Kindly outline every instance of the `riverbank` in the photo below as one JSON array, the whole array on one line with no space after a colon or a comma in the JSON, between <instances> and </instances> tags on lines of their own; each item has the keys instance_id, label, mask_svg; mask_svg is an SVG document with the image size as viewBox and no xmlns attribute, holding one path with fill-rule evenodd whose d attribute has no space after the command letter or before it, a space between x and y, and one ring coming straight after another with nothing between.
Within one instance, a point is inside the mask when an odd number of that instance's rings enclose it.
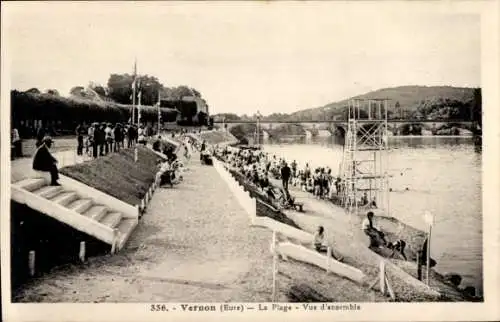
<instances>
[{"instance_id":1,"label":"riverbank","mask_svg":"<svg viewBox=\"0 0 500 322\"><path fill-rule=\"evenodd\" d=\"M286 224L292 222L294 226L313 234L319 225L324 226L329 237L329 243L336 253L344 257L344 262L361 270L372 278L376 277L380 256L368 248L368 238L358 231L362 220L365 215L360 213L361 216L348 218L343 210L323 200L317 200L313 197L292 188L291 192L297 201L304 204L305 213L288 210L279 211L286 219L282 220L283 216L271 216L262 213L257 215L265 215ZM388 259L395 265L404 271L404 274L394 266L391 273L391 283L397 294L398 301L477 301L481 300L449 283L443 275L431 270L431 288L441 293L440 298L430 297L421 293L426 287L420 283L420 291L408 288L408 286L417 283L416 264L416 249L411 245L421 245L426 236L424 232L418 230L391 217L376 216L377 223L383 230L389 240L404 239L409 245L405 251L408 261L392 258ZM251 191L253 186L246 181L245 188ZM272 180L274 185L279 186L279 182ZM251 194L258 199L259 194Z\"/></svg>"},{"instance_id":2,"label":"riverbank","mask_svg":"<svg viewBox=\"0 0 500 322\"><path fill-rule=\"evenodd\" d=\"M347 257L356 264L354 265L367 273L377 268L377 262L380 257L368 248L369 241L360 228L362 220L366 217L366 212L361 212L356 216L348 216L343 209L325 200L318 200L310 194L301 191L295 187L291 187L291 192L296 199L304 204L305 214L292 211L283 212L303 229L313 233L318 225L323 225L329 234L332 245L337 248L342 255ZM416 251L422 244L426 237L425 233L392 217L376 216L377 225L386 233L388 240L394 241L401 238L407 242L406 254L409 261L404 261L397 258L389 258L391 262L410 276L399 275L403 278L416 277ZM442 301L477 301L482 299L470 296L467 290L461 289L445 282L444 276L431 269L430 287L440 292ZM413 300L412 295L408 294L409 298ZM280 184L276 180L274 184Z\"/></svg>"},{"instance_id":3,"label":"riverbank","mask_svg":"<svg viewBox=\"0 0 500 322\"><path fill-rule=\"evenodd\" d=\"M291 193L295 196L299 195L298 201L303 203L306 210L305 214L284 210L286 217L306 231L314 233L318 225L332 226L333 236L332 245L343 245L344 251L341 251L341 255L346 256L348 261L351 252L357 254L352 261L356 267L361 268L369 275L376 274L381 257L367 247L368 243L367 237L363 234L359 234L361 222L366 214L362 213L358 216L348 218L343 210L324 200L316 200L311 194L296 190ZM416 250L420 248L426 237L425 233L391 217L377 217L377 222L383 229L391 242L400 239L406 240L408 246L405 253L410 261L416 259ZM431 287L441 292L440 301L473 301L481 299L471 297L471 290L459 289L442 276L436 273L431 273L432 277ZM398 287L403 295L398 299L404 301L429 300L420 298L413 290L409 290L403 285L407 282L411 285L420 283L420 288L426 288L424 284L411 277L411 275L416 275L416 265L411 273L403 271L402 267L408 270L411 265L399 263L392 259L396 283L401 282ZM246 190L252 190L252 185L247 182ZM331 213L338 213L332 222ZM272 181L277 186L281 186L280 182ZM361 257L356 257L361 254Z\"/></svg>"}]
</instances>

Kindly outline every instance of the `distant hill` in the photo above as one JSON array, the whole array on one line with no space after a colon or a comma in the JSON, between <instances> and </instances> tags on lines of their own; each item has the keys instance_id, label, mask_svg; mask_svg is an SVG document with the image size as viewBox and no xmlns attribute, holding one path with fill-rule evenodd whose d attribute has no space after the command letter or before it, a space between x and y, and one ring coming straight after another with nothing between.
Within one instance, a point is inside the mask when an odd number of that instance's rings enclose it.
<instances>
[{"instance_id":1,"label":"distant hill","mask_svg":"<svg viewBox=\"0 0 500 322\"><path fill-rule=\"evenodd\" d=\"M346 117L346 111L349 99L357 98L361 99L378 98L386 98L390 100L388 103L388 113L390 118L422 118L441 120L450 119L471 119L471 113L474 108L479 108L479 114L480 116L481 96L481 89L477 88L465 88L446 86L399 86L401 87L385 88L360 95L338 102L331 103L321 107L303 110L295 112L286 116L287 120L322 120L341 119ZM265 118L272 119L273 114Z\"/></svg>"}]
</instances>

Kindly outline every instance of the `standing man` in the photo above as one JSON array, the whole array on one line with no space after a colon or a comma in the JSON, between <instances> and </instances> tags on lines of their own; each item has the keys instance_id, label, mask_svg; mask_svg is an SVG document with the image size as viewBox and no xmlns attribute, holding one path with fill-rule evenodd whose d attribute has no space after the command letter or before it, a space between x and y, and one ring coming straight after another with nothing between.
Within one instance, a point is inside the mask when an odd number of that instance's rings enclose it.
<instances>
[{"instance_id":1,"label":"standing man","mask_svg":"<svg viewBox=\"0 0 500 322\"><path fill-rule=\"evenodd\" d=\"M13 157L22 157L22 142L18 131L17 128L13 128L11 134L12 144L14 147L14 153Z\"/></svg>"},{"instance_id":2,"label":"standing man","mask_svg":"<svg viewBox=\"0 0 500 322\"><path fill-rule=\"evenodd\" d=\"M124 137L123 136L123 132L122 127L120 123L117 123L114 128L113 132L114 132L115 147L115 151L118 152L123 145L122 146Z\"/></svg>"},{"instance_id":3,"label":"standing man","mask_svg":"<svg viewBox=\"0 0 500 322\"><path fill-rule=\"evenodd\" d=\"M108 123L105 128L104 133L105 131L105 154L107 154L111 152L113 152L113 138L114 134L111 123Z\"/></svg>"},{"instance_id":4,"label":"standing man","mask_svg":"<svg viewBox=\"0 0 500 322\"><path fill-rule=\"evenodd\" d=\"M98 154L100 155L98 156L104 156L105 135L105 134L104 130L105 126L103 123L97 125L95 130L94 133L95 139L97 144L99 148Z\"/></svg>"},{"instance_id":5,"label":"standing man","mask_svg":"<svg viewBox=\"0 0 500 322\"><path fill-rule=\"evenodd\" d=\"M97 143L95 138L96 122L92 123L88 130L88 142L89 142L88 146L90 145L92 148L92 152L93 158L97 158Z\"/></svg>"},{"instance_id":6,"label":"standing man","mask_svg":"<svg viewBox=\"0 0 500 322\"><path fill-rule=\"evenodd\" d=\"M83 135L85 134L85 130L83 127L82 123L79 123L77 127L76 127L77 143L78 143L77 150L77 155L83 155L83 142L84 140Z\"/></svg>"},{"instance_id":7,"label":"standing man","mask_svg":"<svg viewBox=\"0 0 500 322\"><path fill-rule=\"evenodd\" d=\"M288 184L290 179L291 171L286 162L284 162L283 166L281 169L281 175L283 187L284 188L287 193L288 191Z\"/></svg>"},{"instance_id":8,"label":"standing man","mask_svg":"<svg viewBox=\"0 0 500 322\"><path fill-rule=\"evenodd\" d=\"M51 186L58 186L60 185L57 181L59 178L57 166L58 161L52 156L49 150L53 142L51 138L47 136L47 137L43 138L41 144L37 149L34 156L33 163L33 170L39 171L50 172L51 178Z\"/></svg>"}]
</instances>

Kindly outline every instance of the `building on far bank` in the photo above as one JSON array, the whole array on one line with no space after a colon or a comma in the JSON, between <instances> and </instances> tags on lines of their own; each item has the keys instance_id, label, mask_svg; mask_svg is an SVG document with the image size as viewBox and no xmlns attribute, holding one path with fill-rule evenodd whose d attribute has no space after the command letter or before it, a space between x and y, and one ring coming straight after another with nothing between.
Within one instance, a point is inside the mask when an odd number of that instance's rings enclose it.
<instances>
[{"instance_id":1,"label":"building on far bank","mask_svg":"<svg viewBox=\"0 0 500 322\"><path fill-rule=\"evenodd\" d=\"M177 116L177 123L180 125L208 125L209 117L209 108L205 100L199 97L195 96L184 96L181 100L161 99L160 104L161 107L171 108L175 109L179 112Z\"/></svg>"}]
</instances>

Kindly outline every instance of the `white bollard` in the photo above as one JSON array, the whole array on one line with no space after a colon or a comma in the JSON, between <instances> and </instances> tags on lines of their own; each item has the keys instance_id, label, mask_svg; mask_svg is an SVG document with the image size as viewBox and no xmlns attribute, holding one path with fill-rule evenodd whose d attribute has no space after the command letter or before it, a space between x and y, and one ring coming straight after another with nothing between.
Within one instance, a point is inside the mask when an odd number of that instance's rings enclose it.
<instances>
[{"instance_id":1,"label":"white bollard","mask_svg":"<svg viewBox=\"0 0 500 322\"><path fill-rule=\"evenodd\" d=\"M84 262L85 260L85 255L86 251L85 242L83 241L81 242L80 243L79 258L81 262Z\"/></svg>"},{"instance_id":2,"label":"white bollard","mask_svg":"<svg viewBox=\"0 0 500 322\"><path fill-rule=\"evenodd\" d=\"M383 295L385 295L385 263L382 259L380 262L380 270L379 274L380 284L380 289Z\"/></svg>"},{"instance_id":3,"label":"white bollard","mask_svg":"<svg viewBox=\"0 0 500 322\"><path fill-rule=\"evenodd\" d=\"M144 210L145 208L145 203L143 198L141 201L141 209Z\"/></svg>"}]
</instances>

